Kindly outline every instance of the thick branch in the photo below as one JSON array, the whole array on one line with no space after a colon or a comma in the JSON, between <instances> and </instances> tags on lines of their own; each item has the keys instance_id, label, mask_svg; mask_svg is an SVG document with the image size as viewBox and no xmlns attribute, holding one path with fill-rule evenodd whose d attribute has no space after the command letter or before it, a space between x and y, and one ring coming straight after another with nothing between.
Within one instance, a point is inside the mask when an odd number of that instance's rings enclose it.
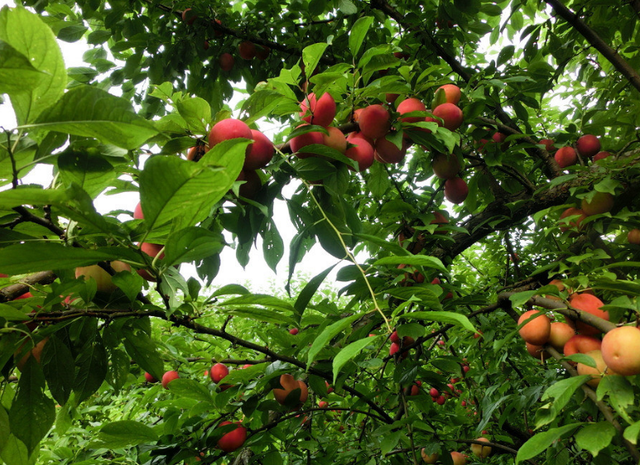
<instances>
[{"instance_id":1,"label":"thick branch","mask_svg":"<svg viewBox=\"0 0 640 465\"><path fill-rule=\"evenodd\" d=\"M538 296L534 296L526 302L533 305L556 311L572 319L581 321L595 328L604 332L608 332L616 327L616 325L608 321L591 314L567 305L563 302ZM510 296L515 294L512 292L506 292L499 295L498 299L501 301L508 300Z\"/></svg>"},{"instance_id":2,"label":"thick branch","mask_svg":"<svg viewBox=\"0 0 640 465\"><path fill-rule=\"evenodd\" d=\"M56 275L51 271L44 271L26 277L19 283L13 284L7 287L0 289L0 302L8 302L28 292L33 285L38 284L44 285L52 283L56 279Z\"/></svg>"},{"instance_id":3,"label":"thick branch","mask_svg":"<svg viewBox=\"0 0 640 465\"><path fill-rule=\"evenodd\" d=\"M632 66L626 61L612 48L592 29L574 13L570 10L559 0L545 0L554 10L560 16L575 28L578 32L584 36L587 41L607 59L639 92L640 90L640 76Z\"/></svg>"},{"instance_id":4,"label":"thick branch","mask_svg":"<svg viewBox=\"0 0 640 465\"><path fill-rule=\"evenodd\" d=\"M533 196L527 199L520 194L515 195L507 200L513 203L524 200L511 208L505 202L497 200L486 207L484 211L471 217L463 226L471 233L459 233L453 236L451 245L446 248L435 249L431 255L440 259L447 258L452 259L474 244L496 231L509 229L510 227L523 221L530 216L544 209L564 204L568 201L571 195L571 188L598 182L606 176L612 177L624 184L624 189L617 197L623 199L633 198L640 188L640 178L635 178L628 182L626 172L613 173L603 170L599 171L585 170L582 174L561 184L539 191ZM491 222L490 219L504 217L504 220L497 222ZM640 164L640 157L627 167Z\"/></svg>"}]
</instances>

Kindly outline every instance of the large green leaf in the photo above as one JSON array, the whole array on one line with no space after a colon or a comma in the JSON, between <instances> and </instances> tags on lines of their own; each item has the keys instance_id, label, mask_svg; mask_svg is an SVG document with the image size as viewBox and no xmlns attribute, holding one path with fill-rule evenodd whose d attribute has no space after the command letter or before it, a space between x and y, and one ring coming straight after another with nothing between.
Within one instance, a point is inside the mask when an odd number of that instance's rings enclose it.
<instances>
[{"instance_id":1,"label":"large green leaf","mask_svg":"<svg viewBox=\"0 0 640 465\"><path fill-rule=\"evenodd\" d=\"M155 343L149 335L139 327L135 325L123 327L123 333L125 337L124 342L125 349L131 358L146 371L152 375L156 379L161 379L164 373L164 363L158 354Z\"/></svg>"},{"instance_id":2,"label":"large green leaf","mask_svg":"<svg viewBox=\"0 0 640 465\"><path fill-rule=\"evenodd\" d=\"M440 260L434 257L422 255L412 255L410 256L396 256L384 257L374 262L373 266L392 265L397 265L404 264L410 266L421 266L436 269L444 273L449 273Z\"/></svg>"},{"instance_id":3,"label":"large green leaf","mask_svg":"<svg viewBox=\"0 0 640 465\"><path fill-rule=\"evenodd\" d=\"M308 304L326 277L333 269L337 265L333 265L320 273L310 280L308 282L302 290L298 296L295 302L294 306L295 310L298 315L302 315Z\"/></svg>"},{"instance_id":4,"label":"large green leaf","mask_svg":"<svg viewBox=\"0 0 640 465\"><path fill-rule=\"evenodd\" d=\"M0 11L0 40L11 46L18 53L26 57L33 67L42 73L42 78L34 87L32 80L22 83L25 87L23 91L11 94L11 99L19 124L26 124L34 121L44 110L52 105L62 97L67 81L67 76L60 48L52 31L44 21L36 15L23 8L16 8L10 9L6 7Z\"/></svg>"},{"instance_id":5,"label":"large green leaf","mask_svg":"<svg viewBox=\"0 0 640 465\"><path fill-rule=\"evenodd\" d=\"M421 311L404 314L401 318L441 322L458 326L473 332L477 332L473 325L465 315L463 315L451 312L441 311Z\"/></svg>"},{"instance_id":6,"label":"large green leaf","mask_svg":"<svg viewBox=\"0 0 640 465\"><path fill-rule=\"evenodd\" d=\"M43 242L41 242L14 245L0 249L0 269L7 274L19 274L57 269L68 269L95 264L102 261L126 257L135 260L136 256L135 252L124 249L107 248L94 250L71 247L66 247L60 244Z\"/></svg>"},{"instance_id":7,"label":"large green leaf","mask_svg":"<svg viewBox=\"0 0 640 465\"><path fill-rule=\"evenodd\" d=\"M78 367L75 378L73 382L73 390L76 396L77 402L81 402L89 397L96 392L106 378L108 367L107 355L104 344L100 336L97 332L94 339L84 344L77 360Z\"/></svg>"},{"instance_id":8,"label":"large green leaf","mask_svg":"<svg viewBox=\"0 0 640 465\"><path fill-rule=\"evenodd\" d=\"M352 315L328 326L317 336L308 352L307 363L308 368L321 350L336 336L352 325L350 324L361 316L359 315Z\"/></svg>"},{"instance_id":9,"label":"large green leaf","mask_svg":"<svg viewBox=\"0 0 640 465\"><path fill-rule=\"evenodd\" d=\"M349 47L353 56L356 57L360 49L368 31L371 26L374 18L370 16L366 16L358 19L354 24L350 32L349 37Z\"/></svg>"},{"instance_id":10,"label":"large green leaf","mask_svg":"<svg viewBox=\"0 0 640 465\"><path fill-rule=\"evenodd\" d=\"M598 453L609 445L617 433L615 428L610 422L605 421L594 424L584 426L575 436L577 446L590 452L594 457L598 455Z\"/></svg>"},{"instance_id":11,"label":"large green leaf","mask_svg":"<svg viewBox=\"0 0 640 465\"><path fill-rule=\"evenodd\" d=\"M249 143L248 139L232 139L218 144L197 163L171 156L154 156L148 160L140 176L140 193L145 222L151 230L173 220L176 230L195 225L209 216L213 207L229 190L237 178L243 165L246 148Z\"/></svg>"},{"instance_id":12,"label":"large green leaf","mask_svg":"<svg viewBox=\"0 0 640 465\"><path fill-rule=\"evenodd\" d=\"M220 253L224 246L224 239L221 234L210 231L203 228L191 227L177 231L168 238L165 247L165 254L164 261L168 267L179 263L190 262L208 257L215 254Z\"/></svg>"},{"instance_id":13,"label":"large green leaf","mask_svg":"<svg viewBox=\"0 0 640 465\"><path fill-rule=\"evenodd\" d=\"M548 388L542 396L541 400L553 399L553 403L548 406L548 411L536 418L536 427L538 428L552 422L570 400L576 390L592 378L588 375L572 377L559 381Z\"/></svg>"},{"instance_id":14,"label":"large green leaf","mask_svg":"<svg viewBox=\"0 0 640 465\"><path fill-rule=\"evenodd\" d=\"M23 93L37 87L47 76L41 71L35 68L30 62L28 58L5 42L0 41L0 94L5 93L12 95Z\"/></svg>"},{"instance_id":15,"label":"large green leaf","mask_svg":"<svg viewBox=\"0 0 640 465\"><path fill-rule=\"evenodd\" d=\"M158 441L158 436L154 430L148 426L139 422L127 420L123 420L105 424L100 430L96 441L90 444L90 447L95 448L115 449Z\"/></svg>"},{"instance_id":16,"label":"large green leaf","mask_svg":"<svg viewBox=\"0 0 640 465\"><path fill-rule=\"evenodd\" d=\"M560 427L551 429L545 432L539 433L532 437L524 444L519 448L516 458L516 464L532 458L543 452L557 440L565 436L574 432L582 423L573 423Z\"/></svg>"},{"instance_id":17,"label":"large green leaf","mask_svg":"<svg viewBox=\"0 0 640 465\"><path fill-rule=\"evenodd\" d=\"M9 413L9 418L11 426L11 431L26 447L29 453L33 452L52 426L55 418L55 408L52 400L45 394L45 379L40 365L33 356L29 356L23 368L19 381L17 394L14 400Z\"/></svg>"},{"instance_id":18,"label":"large green leaf","mask_svg":"<svg viewBox=\"0 0 640 465\"><path fill-rule=\"evenodd\" d=\"M84 137L95 138L104 143L127 149L137 149L149 139L158 134L157 130L148 120L136 115L129 101L112 95L96 87L80 86L70 90L53 106L42 114L32 127Z\"/></svg>"},{"instance_id":19,"label":"large green leaf","mask_svg":"<svg viewBox=\"0 0 640 465\"><path fill-rule=\"evenodd\" d=\"M63 182L67 184L73 183L79 186L88 193L91 198L94 198L113 182L117 178L118 173L108 161L103 157L89 152L69 151L60 155L58 159L58 167L60 171L60 176Z\"/></svg>"},{"instance_id":20,"label":"large green leaf","mask_svg":"<svg viewBox=\"0 0 640 465\"><path fill-rule=\"evenodd\" d=\"M71 375L75 369L73 356L70 350L59 337L54 334L50 337L43 350L41 359L44 374L52 396L59 404L64 405L67 401L73 389L73 378Z\"/></svg>"},{"instance_id":21,"label":"large green leaf","mask_svg":"<svg viewBox=\"0 0 640 465\"><path fill-rule=\"evenodd\" d=\"M58 189L45 189L33 187L26 187L22 188L12 189L0 192L0 208L7 210L16 207L24 205L32 205L37 206L63 204L69 200L69 194L67 191Z\"/></svg>"},{"instance_id":22,"label":"large green leaf","mask_svg":"<svg viewBox=\"0 0 640 465\"><path fill-rule=\"evenodd\" d=\"M333 382L335 383L341 369L344 365L358 355L362 353L363 349L369 345L373 344L379 337L378 335L373 337L367 337L351 343L342 349L335 357L333 361Z\"/></svg>"}]
</instances>

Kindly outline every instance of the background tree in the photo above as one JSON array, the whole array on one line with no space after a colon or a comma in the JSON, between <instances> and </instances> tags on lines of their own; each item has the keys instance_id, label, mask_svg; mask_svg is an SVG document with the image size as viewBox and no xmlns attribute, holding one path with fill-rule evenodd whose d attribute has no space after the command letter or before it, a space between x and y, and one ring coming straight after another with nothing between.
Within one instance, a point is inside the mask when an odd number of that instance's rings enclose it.
<instances>
[{"instance_id":1,"label":"background tree","mask_svg":"<svg viewBox=\"0 0 640 465\"><path fill-rule=\"evenodd\" d=\"M640 334L637 329L640 239L637 115L639 84L636 43L639 7L635 3L483 2L476 0L449 2L318 0L231 2L93 1L26 1L26 8L3 8L0 13L0 88L19 125L5 130L0 147L2 166L0 271L4 273L0 312L0 459L7 464L54 463L400 464L405 463L638 463ZM234 246L238 263L249 265L251 247L261 237L265 261L275 270L285 251L273 205L285 201L297 234L289 245L289 281L316 242L339 262L339 296L319 289L335 265L299 285L266 295L253 293L240 285L216 286L222 249ZM139 192L141 205L100 214L93 201L106 191ZM73 43L84 36L91 48L84 56L87 67L66 69L56 39ZM26 184L21 180L37 164L53 165L55 177L49 186ZM248 91L239 108L224 106L240 84ZM195 263L200 280L180 275L180 264ZM273 148L257 131L276 124Z\"/></svg>"}]
</instances>

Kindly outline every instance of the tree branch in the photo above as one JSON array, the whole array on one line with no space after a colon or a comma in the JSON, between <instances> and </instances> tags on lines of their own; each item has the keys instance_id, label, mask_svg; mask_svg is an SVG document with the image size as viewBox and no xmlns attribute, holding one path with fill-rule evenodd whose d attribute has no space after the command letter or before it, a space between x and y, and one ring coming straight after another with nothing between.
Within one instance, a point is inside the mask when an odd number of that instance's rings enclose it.
<instances>
[{"instance_id":1,"label":"tree branch","mask_svg":"<svg viewBox=\"0 0 640 465\"><path fill-rule=\"evenodd\" d=\"M570 24L622 74L632 85L636 90L640 91L640 76L632 66L626 61L612 48L592 29L574 13L570 10L559 0L545 0L554 10L557 14Z\"/></svg>"}]
</instances>

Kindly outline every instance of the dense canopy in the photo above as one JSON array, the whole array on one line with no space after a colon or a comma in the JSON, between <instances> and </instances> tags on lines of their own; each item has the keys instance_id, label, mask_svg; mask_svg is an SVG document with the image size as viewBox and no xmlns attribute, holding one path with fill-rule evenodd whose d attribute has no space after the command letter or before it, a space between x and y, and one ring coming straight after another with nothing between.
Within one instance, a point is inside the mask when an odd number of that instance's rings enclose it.
<instances>
[{"instance_id":1,"label":"dense canopy","mask_svg":"<svg viewBox=\"0 0 640 465\"><path fill-rule=\"evenodd\" d=\"M640 307L640 156L637 148L640 100L639 3L562 1L270 0L249 1L79 0L25 0L24 5L0 9L0 92L2 113L15 113L16 127L4 127L0 145L0 463L13 464L419 464L628 464L640 461L640 330L636 329ZM222 252L233 249L238 263L249 268L259 253L272 269L288 259L287 286L256 294L248 282L219 286ZM139 194L140 205L97 211L96 198L124 192ZM84 66L66 68L60 48L84 39ZM52 167L54 176L38 185L27 175L38 165ZM325 270L314 264L314 244L334 258ZM314 276L299 276L297 265L310 262ZM274 215L274 205L285 203L290 218ZM285 244L280 232L294 226L293 240ZM194 264L198 276L189 276L183 264Z\"/></svg>"}]
</instances>

